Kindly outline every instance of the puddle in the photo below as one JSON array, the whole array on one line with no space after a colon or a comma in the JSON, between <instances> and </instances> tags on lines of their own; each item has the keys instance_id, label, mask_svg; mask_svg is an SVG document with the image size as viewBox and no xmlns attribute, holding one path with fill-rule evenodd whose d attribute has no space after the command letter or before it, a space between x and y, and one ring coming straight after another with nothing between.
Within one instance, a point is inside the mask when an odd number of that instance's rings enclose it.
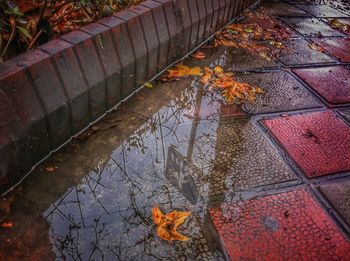
<instances>
[{"instance_id":1,"label":"puddle","mask_svg":"<svg viewBox=\"0 0 350 261\"><path fill-rule=\"evenodd\" d=\"M15 227L9 229L1 228L0 241L0 255L25 260L36 258L42 260L224 260L208 212L209 206L231 199L242 191L262 186L271 186L285 182L299 182L293 172L267 140L257 127L250 114L278 112L319 106L319 102L310 96L309 92L286 72L253 74L241 73L238 78L262 84L267 94L258 98L256 104L245 105L243 109L236 105L226 105L215 94L206 91L196 78L182 79L176 82L158 83L151 89L144 89L99 123L91 130L76 139L36 169L28 179L17 190L9 212L1 216L1 221L12 221ZM170 244L161 240L157 237L151 215L151 207L158 205L167 213L174 209L193 212L188 220L178 231L190 237L190 241ZM188 66L222 65L226 70L240 70L250 65L258 65L260 69L278 66L275 62L257 61L252 54L248 64L246 59L249 55L244 50L221 47L217 49L204 49L207 58L203 61L191 60L185 61ZM265 223L275 225L268 219ZM288 89L288 95L283 94Z\"/></svg>"}]
</instances>

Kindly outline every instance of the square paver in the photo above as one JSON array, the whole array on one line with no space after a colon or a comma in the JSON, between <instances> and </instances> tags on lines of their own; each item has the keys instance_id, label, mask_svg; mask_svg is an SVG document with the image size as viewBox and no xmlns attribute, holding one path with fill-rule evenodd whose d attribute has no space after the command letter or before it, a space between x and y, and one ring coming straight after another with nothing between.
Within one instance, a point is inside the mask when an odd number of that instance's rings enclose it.
<instances>
[{"instance_id":1,"label":"square paver","mask_svg":"<svg viewBox=\"0 0 350 261\"><path fill-rule=\"evenodd\" d=\"M309 47L309 43L305 40L301 39L292 39L285 43L287 49L282 51L279 54L277 58L284 64L288 66L308 64L331 63L336 62L332 58L324 53L320 52Z\"/></svg>"},{"instance_id":2,"label":"square paver","mask_svg":"<svg viewBox=\"0 0 350 261\"><path fill-rule=\"evenodd\" d=\"M327 5L317 4L315 5L298 5L300 8L308 12L317 17L346 17L348 16L341 12L340 12L333 8Z\"/></svg>"},{"instance_id":3,"label":"square paver","mask_svg":"<svg viewBox=\"0 0 350 261\"><path fill-rule=\"evenodd\" d=\"M265 94L257 96L256 102L252 103L246 103L245 108L252 114L297 110L307 108L311 108L320 107L321 105L320 101L296 79L288 73L283 71L276 71L278 72L262 73L254 73L237 75L237 79L241 82L245 82L255 86L259 86L265 90Z\"/></svg>"},{"instance_id":4,"label":"square paver","mask_svg":"<svg viewBox=\"0 0 350 261\"><path fill-rule=\"evenodd\" d=\"M307 177L312 178L350 170L350 128L331 111L317 112L278 118L268 119L262 121L274 137L290 155L303 171Z\"/></svg>"},{"instance_id":5,"label":"square paver","mask_svg":"<svg viewBox=\"0 0 350 261\"><path fill-rule=\"evenodd\" d=\"M292 27L294 29L304 36L309 37L330 36L341 36L343 35L339 32L333 29L328 25L319 19L315 18L282 18L282 20Z\"/></svg>"},{"instance_id":6,"label":"square paver","mask_svg":"<svg viewBox=\"0 0 350 261\"><path fill-rule=\"evenodd\" d=\"M219 207L210 210L211 217L225 249L231 260L327 260L349 260L350 254L350 245L342 235L325 212L305 190L297 190L234 203L224 203Z\"/></svg>"},{"instance_id":7,"label":"square paver","mask_svg":"<svg viewBox=\"0 0 350 261\"><path fill-rule=\"evenodd\" d=\"M344 66L336 66L332 67L313 68L307 69L297 69L293 70L294 72L319 94L329 103L332 105L337 105L346 103L350 103L350 69Z\"/></svg>"},{"instance_id":8,"label":"square paver","mask_svg":"<svg viewBox=\"0 0 350 261\"><path fill-rule=\"evenodd\" d=\"M346 110L341 110L340 113L350 124L350 109L344 109Z\"/></svg>"},{"instance_id":9,"label":"square paver","mask_svg":"<svg viewBox=\"0 0 350 261\"><path fill-rule=\"evenodd\" d=\"M317 43L326 49L326 51L330 53L336 57L340 61L345 63L349 63L350 61L350 38L321 38L319 39L312 39L313 42Z\"/></svg>"},{"instance_id":10,"label":"square paver","mask_svg":"<svg viewBox=\"0 0 350 261\"><path fill-rule=\"evenodd\" d=\"M298 8L288 3L282 2L268 2L263 4L264 12L265 10L266 14L273 16L311 16L301 9Z\"/></svg>"},{"instance_id":11,"label":"square paver","mask_svg":"<svg viewBox=\"0 0 350 261\"><path fill-rule=\"evenodd\" d=\"M344 181L330 184L323 185L319 188L320 190L325 196L328 200L347 223L350 227L350 180L346 180L348 181Z\"/></svg>"}]
</instances>

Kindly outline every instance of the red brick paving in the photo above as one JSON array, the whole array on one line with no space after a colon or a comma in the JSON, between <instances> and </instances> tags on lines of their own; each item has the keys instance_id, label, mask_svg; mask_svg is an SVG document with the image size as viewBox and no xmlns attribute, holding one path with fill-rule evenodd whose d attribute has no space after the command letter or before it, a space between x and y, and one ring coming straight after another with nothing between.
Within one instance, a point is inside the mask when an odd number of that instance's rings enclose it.
<instances>
[{"instance_id":1,"label":"red brick paving","mask_svg":"<svg viewBox=\"0 0 350 261\"><path fill-rule=\"evenodd\" d=\"M336 57L340 61L345 63L349 63L350 61L350 38L322 38L320 39L314 39L313 41L324 47L327 51Z\"/></svg>"},{"instance_id":2,"label":"red brick paving","mask_svg":"<svg viewBox=\"0 0 350 261\"><path fill-rule=\"evenodd\" d=\"M328 102L335 105L346 103L350 103L350 69L344 66L337 66L333 67L328 67L305 69L297 69L293 70L293 71Z\"/></svg>"},{"instance_id":3,"label":"red brick paving","mask_svg":"<svg viewBox=\"0 0 350 261\"><path fill-rule=\"evenodd\" d=\"M218 208L210 210L211 217L227 252L231 260L305 260L309 261L314 260L350 260L350 245L344 238L323 210L312 198L305 190L298 190L235 203L227 203L223 204Z\"/></svg>"},{"instance_id":4,"label":"red brick paving","mask_svg":"<svg viewBox=\"0 0 350 261\"><path fill-rule=\"evenodd\" d=\"M264 123L268 128L272 134L301 168L308 177L317 177L350 170L350 128L331 111L325 111L287 117L282 117L264 120Z\"/></svg>"}]
</instances>

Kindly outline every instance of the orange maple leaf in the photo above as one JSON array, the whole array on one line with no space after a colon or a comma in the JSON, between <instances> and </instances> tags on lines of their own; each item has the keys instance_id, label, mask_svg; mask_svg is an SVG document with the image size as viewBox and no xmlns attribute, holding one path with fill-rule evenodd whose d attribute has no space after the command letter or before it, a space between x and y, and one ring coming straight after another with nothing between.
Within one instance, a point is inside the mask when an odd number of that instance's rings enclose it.
<instances>
[{"instance_id":1,"label":"orange maple leaf","mask_svg":"<svg viewBox=\"0 0 350 261\"><path fill-rule=\"evenodd\" d=\"M190 216L191 212L183 212L173 211L167 214L165 214L160 210L158 206L152 208L152 214L154 222L157 226L157 233L160 238L169 242L176 240L181 241L187 241L190 239L189 238L177 232L178 227L182 225L189 216Z\"/></svg>"}]
</instances>

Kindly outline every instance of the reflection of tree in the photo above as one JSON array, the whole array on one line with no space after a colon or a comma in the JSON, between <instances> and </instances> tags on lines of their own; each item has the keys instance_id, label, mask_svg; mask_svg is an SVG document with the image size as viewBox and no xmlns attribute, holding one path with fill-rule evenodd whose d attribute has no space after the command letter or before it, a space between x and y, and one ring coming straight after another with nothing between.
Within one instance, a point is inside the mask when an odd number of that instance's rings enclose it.
<instances>
[{"instance_id":1,"label":"reflection of tree","mask_svg":"<svg viewBox=\"0 0 350 261\"><path fill-rule=\"evenodd\" d=\"M47 217L51 224L51 238L57 256L74 260L104 259L121 260L130 259L139 260L144 259L165 260L163 259L177 260L181 257L185 258L195 254L196 244L192 244L190 248L180 251L159 243L155 237L150 216L150 204L165 204L169 208L188 205L187 201L174 187L170 186L164 175L167 147L174 142L180 147L187 147L190 139L192 147L187 158L197 161L205 162L206 166L210 164L212 151L215 146L216 127L204 128L197 132L193 132L199 125L199 110L201 103L202 90L188 88L156 113L144 124L124 141L113 153L108 162L102 162L83 179L81 183L70 190L56 203L52 207ZM187 127L180 130L184 122ZM198 121L191 125L194 119Z\"/></svg>"},{"instance_id":2,"label":"reflection of tree","mask_svg":"<svg viewBox=\"0 0 350 261\"><path fill-rule=\"evenodd\" d=\"M99 255L99 260L103 260L104 255L103 251L99 248L100 242L104 240L108 234L106 231L106 223L100 223L100 217L93 219L93 224L87 228L93 232L88 235L93 237L89 237L89 240L91 240L89 249L91 249L89 254L82 253L87 249L80 249L80 245L81 237L80 233L81 225L80 223L75 223L74 221L69 225L68 232L63 236L59 235L59 233L55 233L53 226L50 231L53 236L51 237L52 243L56 250L60 255L60 257L65 259L70 258L73 260L91 260L97 258ZM85 240L85 238L81 240Z\"/></svg>"}]
</instances>

